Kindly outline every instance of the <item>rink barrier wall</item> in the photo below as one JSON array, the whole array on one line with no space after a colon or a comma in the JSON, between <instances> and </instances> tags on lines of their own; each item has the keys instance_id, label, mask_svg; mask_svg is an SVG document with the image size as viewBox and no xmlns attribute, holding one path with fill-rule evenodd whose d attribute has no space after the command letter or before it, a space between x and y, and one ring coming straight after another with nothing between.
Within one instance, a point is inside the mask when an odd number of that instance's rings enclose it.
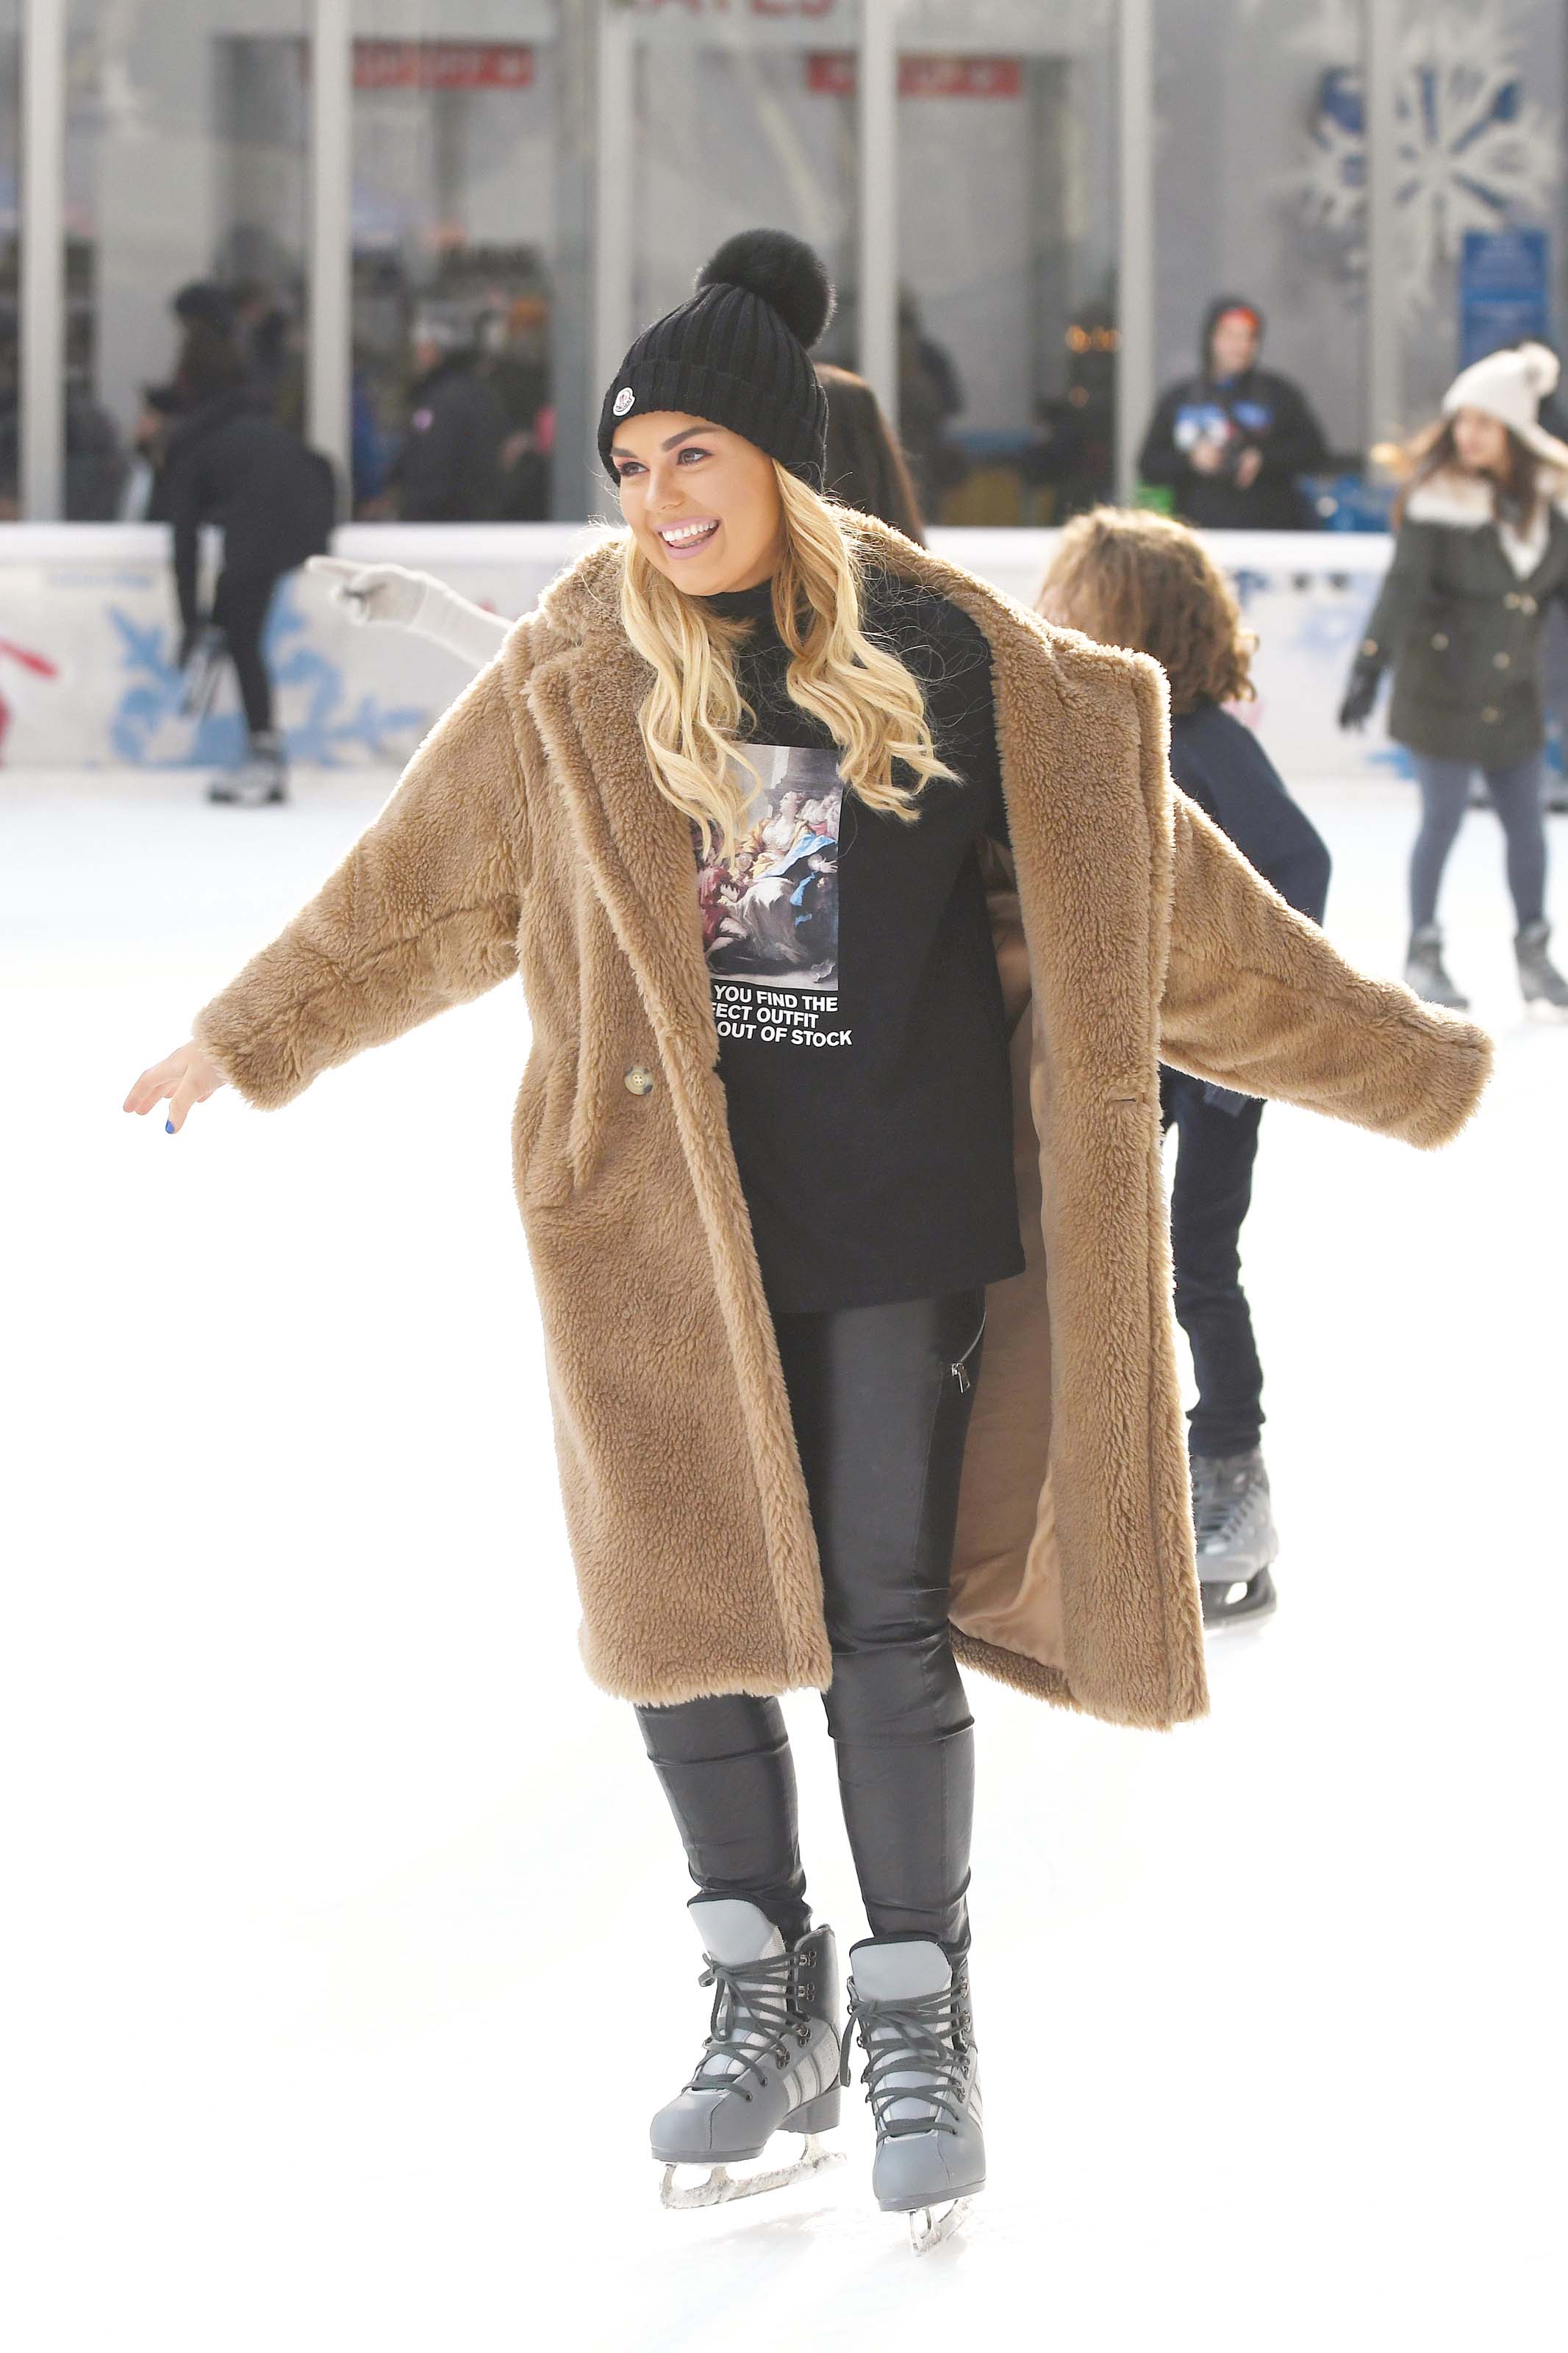
<instances>
[{"instance_id":1,"label":"rink barrier wall","mask_svg":"<svg viewBox=\"0 0 1568 2353\"><path fill-rule=\"evenodd\" d=\"M216 766L237 757L244 732L233 677L226 670L211 709L201 718L183 714L168 533L155 524L16 524L0 529L0 765L16 769ZM1363 737L1342 735L1334 722L1346 672L1393 546L1382 533L1236 533L1211 534L1209 545L1237 587L1246 622L1260 638L1255 669L1258 700L1238 708L1289 779L1407 770L1406 754L1387 742L1376 719ZM353 626L316 582L293 575L276 600L267 633L279 722L298 765L398 768L464 683L464 666L439 648L399 631ZM530 608L545 584L592 541L592 525L358 525L335 533L336 554L430 571L480 605L514 618ZM1058 536L1050 530L932 529L931 546L1022 602L1032 604ZM218 550L210 538L204 556L210 575Z\"/></svg>"}]
</instances>

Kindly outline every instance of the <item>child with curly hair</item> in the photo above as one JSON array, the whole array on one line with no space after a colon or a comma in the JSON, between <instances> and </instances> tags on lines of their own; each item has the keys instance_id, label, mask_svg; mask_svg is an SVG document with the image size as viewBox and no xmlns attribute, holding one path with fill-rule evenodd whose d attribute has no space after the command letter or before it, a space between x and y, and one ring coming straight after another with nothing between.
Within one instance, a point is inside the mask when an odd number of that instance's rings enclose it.
<instances>
[{"instance_id":1,"label":"child with curly hair","mask_svg":"<svg viewBox=\"0 0 1568 2353\"><path fill-rule=\"evenodd\" d=\"M1067 525L1037 602L1044 617L1105 643L1149 653L1166 670L1171 695L1171 774L1287 902L1321 924L1330 874L1329 850L1281 781L1257 737L1224 706L1253 697L1249 669L1256 640L1241 625L1236 595L1196 534L1184 524L1151 512L1099 508ZM1270 1567L1279 1549L1260 1441L1262 1373L1240 1272L1239 1235L1249 1204L1263 1102L1161 1065L1162 1119L1179 1137L1171 1202L1175 1311L1191 1346L1199 1399L1189 1416L1189 1445L1204 1619L1208 1625L1265 1617L1277 1604Z\"/></svg>"}]
</instances>

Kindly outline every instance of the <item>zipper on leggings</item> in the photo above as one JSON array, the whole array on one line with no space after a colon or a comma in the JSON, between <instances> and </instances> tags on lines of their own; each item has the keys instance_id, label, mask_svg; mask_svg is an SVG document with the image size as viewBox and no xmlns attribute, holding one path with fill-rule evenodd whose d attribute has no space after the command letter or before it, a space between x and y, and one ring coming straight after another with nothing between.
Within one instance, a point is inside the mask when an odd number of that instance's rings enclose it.
<instances>
[{"instance_id":1,"label":"zipper on leggings","mask_svg":"<svg viewBox=\"0 0 1568 2353\"><path fill-rule=\"evenodd\" d=\"M951 1363L950 1369L957 1381L961 1393L966 1393L973 1387L968 1369L968 1363L979 1345L985 1327L985 1314L983 1310L980 1324L971 1342L957 1359Z\"/></svg>"}]
</instances>

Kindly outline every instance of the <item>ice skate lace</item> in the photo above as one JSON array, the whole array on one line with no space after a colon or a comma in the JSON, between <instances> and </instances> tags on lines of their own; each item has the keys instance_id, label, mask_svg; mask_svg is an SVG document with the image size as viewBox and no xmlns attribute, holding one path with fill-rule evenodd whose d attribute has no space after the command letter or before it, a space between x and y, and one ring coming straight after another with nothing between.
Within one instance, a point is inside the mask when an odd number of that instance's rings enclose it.
<instances>
[{"instance_id":1,"label":"ice skate lace","mask_svg":"<svg viewBox=\"0 0 1568 2353\"><path fill-rule=\"evenodd\" d=\"M1255 1475L1246 1474L1239 1479L1213 1477L1195 1499L1195 1535L1199 1546L1212 1539L1229 1536L1251 1505L1258 1483Z\"/></svg>"},{"instance_id":2,"label":"ice skate lace","mask_svg":"<svg viewBox=\"0 0 1568 2353\"><path fill-rule=\"evenodd\" d=\"M810 2030L789 2008L794 1957L788 1953L747 1964L728 1966L710 1957L698 1982L716 1987L704 2052L688 2088L736 2090L749 2102L753 2093L742 2085L743 2076L761 2073L760 2062L769 2055L780 2069L787 2063L790 2038L804 2047L810 2041ZM724 2062L735 2062L733 2067L716 2064Z\"/></svg>"},{"instance_id":3,"label":"ice skate lace","mask_svg":"<svg viewBox=\"0 0 1568 2353\"><path fill-rule=\"evenodd\" d=\"M928 1995L879 2002L858 1996L851 1978L847 1989L849 2014L840 2042L840 2085L850 2084L850 2042L858 2024L868 2063L861 2073L879 2140L935 2130L957 2132L963 2103L967 2048L957 2037L967 2037L970 2023L967 2002L953 1985ZM892 2119L889 2112L893 2105L905 2101L924 2103L932 2114ZM889 2077L916 2070L936 2081L891 2083Z\"/></svg>"}]
</instances>

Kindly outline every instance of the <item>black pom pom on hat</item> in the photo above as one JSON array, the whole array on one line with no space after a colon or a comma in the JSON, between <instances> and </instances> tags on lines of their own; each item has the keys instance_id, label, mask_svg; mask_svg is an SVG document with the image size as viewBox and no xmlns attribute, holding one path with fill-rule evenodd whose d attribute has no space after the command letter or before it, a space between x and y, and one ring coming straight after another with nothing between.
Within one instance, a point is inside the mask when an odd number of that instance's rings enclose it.
<instances>
[{"instance_id":1,"label":"black pom pom on hat","mask_svg":"<svg viewBox=\"0 0 1568 2353\"><path fill-rule=\"evenodd\" d=\"M786 232L753 228L729 237L698 273L694 289L699 294L710 287L736 286L750 291L770 305L807 351L820 340L834 314L835 292L824 263L812 248Z\"/></svg>"},{"instance_id":2,"label":"black pom pom on hat","mask_svg":"<svg viewBox=\"0 0 1568 2353\"><path fill-rule=\"evenodd\" d=\"M617 427L629 416L668 410L705 418L751 440L815 490L822 487L826 456L826 399L807 353L833 317L834 292L827 271L815 250L784 231L752 228L727 238L698 274L690 299L644 330L631 345L602 403L598 452L611 480L619 480L611 455Z\"/></svg>"}]
</instances>

